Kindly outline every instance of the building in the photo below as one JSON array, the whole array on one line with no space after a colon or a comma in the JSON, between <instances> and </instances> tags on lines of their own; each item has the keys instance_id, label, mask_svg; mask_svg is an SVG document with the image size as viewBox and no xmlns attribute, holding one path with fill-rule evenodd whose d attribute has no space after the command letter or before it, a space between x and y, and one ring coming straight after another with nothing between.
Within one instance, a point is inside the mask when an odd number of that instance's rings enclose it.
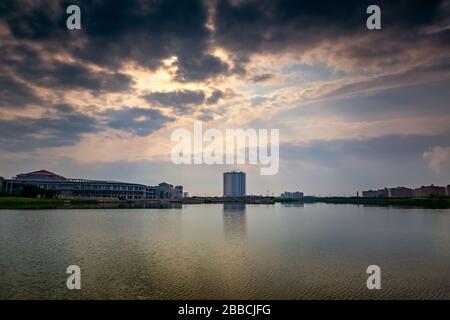
<instances>
[{"instance_id":1,"label":"building","mask_svg":"<svg viewBox=\"0 0 450 320\"><path fill-rule=\"evenodd\" d=\"M386 188L383 189L363 191L362 192L362 197L371 198L381 198L388 197L388 189Z\"/></svg>"},{"instance_id":2,"label":"building","mask_svg":"<svg viewBox=\"0 0 450 320\"><path fill-rule=\"evenodd\" d=\"M450 196L450 185L447 185L447 196Z\"/></svg>"},{"instance_id":3,"label":"building","mask_svg":"<svg viewBox=\"0 0 450 320\"><path fill-rule=\"evenodd\" d=\"M281 198L284 199L299 199L303 198L304 195L303 192L295 191L297 192L284 192L281 194Z\"/></svg>"},{"instance_id":4,"label":"building","mask_svg":"<svg viewBox=\"0 0 450 320\"><path fill-rule=\"evenodd\" d=\"M1 193L5 192L3 191L4 185L4 180L6 180L2 177L0 177L0 193Z\"/></svg>"},{"instance_id":5,"label":"building","mask_svg":"<svg viewBox=\"0 0 450 320\"><path fill-rule=\"evenodd\" d=\"M165 182L163 182L158 185L158 198L164 199L168 199L172 198L173 187L174 186Z\"/></svg>"},{"instance_id":6,"label":"building","mask_svg":"<svg viewBox=\"0 0 450 320\"><path fill-rule=\"evenodd\" d=\"M391 198L412 198L415 196L415 192L414 189L407 188L403 187L397 187L395 188L389 188L388 191L388 197Z\"/></svg>"},{"instance_id":7,"label":"building","mask_svg":"<svg viewBox=\"0 0 450 320\"><path fill-rule=\"evenodd\" d=\"M436 197L445 196L447 192L447 191L445 187L435 186L433 184L429 186L421 186L420 188L416 188L415 191L415 197L420 198Z\"/></svg>"},{"instance_id":8,"label":"building","mask_svg":"<svg viewBox=\"0 0 450 320\"><path fill-rule=\"evenodd\" d=\"M33 185L43 189L53 191L58 197L75 198L114 198L126 200L163 199L170 199L173 197L172 192L172 186L166 183L162 183L157 186L148 186L141 184L112 181L95 180L75 179L67 178L53 173L46 170L41 170L23 174L18 174L15 178L4 180L4 192L12 194L19 194L25 185Z\"/></svg>"},{"instance_id":9,"label":"building","mask_svg":"<svg viewBox=\"0 0 450 320\"><path fill-rule=\"evenodd\" d=\"M245 172L239 171L233 171L229 172L223 172L223 197L241 197L246 195L246 176Z\"/></svg>"},{"instance_id":10,"label":"building","mask_svg":"<svg viewBox=\"0 0 450 320\"><path fill-rule=\"evenodd\" d=\"M174 199L179 199L183 198L183 186L178 185L180 186L175 186L173 189L172 194Z\"/></svg>"}]
</instances>

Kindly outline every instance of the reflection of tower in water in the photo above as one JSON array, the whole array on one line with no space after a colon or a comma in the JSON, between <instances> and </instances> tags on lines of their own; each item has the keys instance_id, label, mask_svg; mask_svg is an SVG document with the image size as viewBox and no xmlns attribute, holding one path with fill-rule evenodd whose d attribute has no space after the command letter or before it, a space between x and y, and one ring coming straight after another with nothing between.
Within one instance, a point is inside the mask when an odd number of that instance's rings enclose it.
<instances>
[{"instance_id":1,"label":"reflection of tower in water","mask_svg":"<svg viewBox=\"0 0 450 320\"><path fill-rule=\"evenodd\" d=\"M244 203L223 203L223 221L224 233L226 237L235 238L241 238L246 236L246 214L245 216L246 204Z\"/></svg>"}]
</instances>

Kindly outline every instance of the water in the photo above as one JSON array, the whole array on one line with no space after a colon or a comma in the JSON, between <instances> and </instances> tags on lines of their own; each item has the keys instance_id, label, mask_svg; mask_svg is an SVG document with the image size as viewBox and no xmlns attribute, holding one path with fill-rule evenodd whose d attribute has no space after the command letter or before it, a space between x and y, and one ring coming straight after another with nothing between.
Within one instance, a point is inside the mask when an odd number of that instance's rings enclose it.
<instances>
[{"instance_id":1,"label":"water","mask_svg":"<svg viewBox=\"0 0 450 320\"><path fill-rule=\"evenodd\" d=\"M124 209L0 210L0 299L7 299L238 299L450 299L450 210L428 209L412 209L347 205L307 204L303 206L263 205L209 205L185 205L180 209ZM369 291L366 287L366 267L373 264L380 265L382 274L382 289ZM73 264L80 265L82 275L81 290L66 290L66 267Z\"/></svg>"}]
</instances>

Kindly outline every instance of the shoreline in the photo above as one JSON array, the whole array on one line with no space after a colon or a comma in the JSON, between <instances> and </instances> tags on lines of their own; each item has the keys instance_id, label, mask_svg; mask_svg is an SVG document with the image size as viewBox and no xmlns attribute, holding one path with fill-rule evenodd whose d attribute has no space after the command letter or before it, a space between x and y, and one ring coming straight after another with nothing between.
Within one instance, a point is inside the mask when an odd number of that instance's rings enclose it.
<instances>
[{"instance_id":1,"label":"shoreline","mask_svg":"<svg viewBox=\"0 0 450 320\"><path fill-rule=\"evenodd\" d=\"M408 208L415 207L419 208L442 209L450 209L450 197L428 198L373 198L351 197L306 197L303 199L303 203L318 203L341 204L369 205L378 206L385 206L408 207Z\"/></svg>"},{"instance_id":2,"label":"shoreline","mask_svg":"<svg viewBox=\"0 0 450 320\"><path fill-rule=\"evenodd\" d=\"M69 200L59 199L43 199L19 197L0 197L0 209L85 209L100 208L104 209L149 208L181 208L183 204L261 204L272 205L276 203L289 204L311 204L315 203L338 204L347 204L371 206L390 206L410 208L450 209L450 197L432 198L373 198L351 197L317 197L307 196L301 199L284 199L272 197L251 197L222 198L224 197L193 197L182 199L142 200L109 202L97 200L83 200L73 199Z\"/></svg>"}]
</instances>

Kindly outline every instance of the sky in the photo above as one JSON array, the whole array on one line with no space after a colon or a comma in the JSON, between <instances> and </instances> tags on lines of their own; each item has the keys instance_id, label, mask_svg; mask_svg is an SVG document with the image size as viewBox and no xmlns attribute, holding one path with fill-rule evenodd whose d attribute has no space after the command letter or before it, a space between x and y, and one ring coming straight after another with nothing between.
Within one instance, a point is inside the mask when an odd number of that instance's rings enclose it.
<instances>
[{"instance_id":1,"label":"sky","mask_svg":"<svg viewBox=\"0 0 450 320\"><path fill-rule=\"evenodd\" d=\"M0 4L0 176L9 178L19 173L45 169L67 177L125 181L155 185L162 181L183 185L190 195L220 195L222 191L222 171L237 169L247 172L247 194L274 194L299 190L311 195L352 195L361 190L394 186L449 185L450 179L450 1L327 1L275 0L159 1L131 0L115 1L3 0ZM194 121L202 121L205 128L216 128L222 131L235 128L280 129L280 166L277 175L261 176L258 165L175 165L170 159L171 150L176 144L170 136L177 127L192 130ZM367 30L367 6L377 4L381 10L381 30ZM66 7L77 4L81 10L81 30L68 30Z\"/></svg>"}]
</instances>

